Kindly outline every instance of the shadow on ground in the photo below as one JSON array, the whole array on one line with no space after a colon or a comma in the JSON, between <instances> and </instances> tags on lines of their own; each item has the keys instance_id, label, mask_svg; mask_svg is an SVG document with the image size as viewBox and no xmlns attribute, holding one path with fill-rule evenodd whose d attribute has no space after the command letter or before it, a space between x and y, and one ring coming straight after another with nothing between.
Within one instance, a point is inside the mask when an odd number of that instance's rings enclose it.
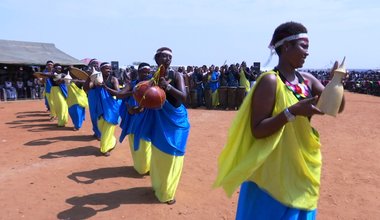
<instances>
[{"instance_id":1,"label":"shadow on ground","mask_svg":"<svg viewBox=\"0 0 380 220\"><path fill-rule=\"evenodd\" d=\"M73 136L60 136L47 138L43 138L35 140L30 141L24 144L24 145L29 146L36 146L47 145L58 142L65 141L71 141L86 142L93 141L95 138L91 135L77 135Z\"/></svg>"},{"instance_id":2,"label":"shadow on ground","mask_svg":"<svg viewBox=\"0 0 380 220\"><path fill-rule=\"evenodd\" d=\"M60 151L54 152L50 152L44 155L40 156L41 159L52 159L68 157L73 157L92 156L99 156L100 154L99 148L92 146L85 146L83 147L79 147L71 149Z\"/></svg>"},{"instance_id":3,"label":"shadow on ground","mask_svg":"<svg viewBox=\"0 0 380 220\"><path fill-rule=\"evenodd\" d=\"M137 187L133 188L105 193L96 193L83 196L79 197L73 197L66 200L67 204L68 203L74 206L69 209L63 211L57 214L57 219L65 219L76 220L89 218L96 215L99 212L109 211L118 208L124 204L159 204L159 201L155 197L151 187ZM102 206L97 209L95 207Z\"/></svg>"},{"instance_id":4,"label":"shadow on ground","mask_svg":"<svg viewBox=\"0 0 380 220\"><path fill-rule=\"evenodd\" d=\"M94 183L95 181L104 179L121 177L136 178L144 178L145 175L138 174L136 170L131 166L122 166L120 167L113 167L101 168L93 170L78 172L73 173L68 176L69 179L73 180L78 183L89 184Z\"/></svg>"}]
</instances>

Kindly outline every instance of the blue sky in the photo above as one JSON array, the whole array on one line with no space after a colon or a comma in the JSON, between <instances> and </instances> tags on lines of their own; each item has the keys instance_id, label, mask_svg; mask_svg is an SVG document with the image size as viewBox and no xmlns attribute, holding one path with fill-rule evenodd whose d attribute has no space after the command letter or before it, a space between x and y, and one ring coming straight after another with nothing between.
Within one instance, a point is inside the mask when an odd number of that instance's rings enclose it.
<instances>
[{"instance_id":1,"label":"blue sky","mask_svg":"<svg viewBox=\"0 0 380 220\"><path fill-rule=\"evenodd\" d=\"M119 61L120 65L128 65L135 61L142 61L154 64L153 55L158 47L167 46L173 49L173 65L221 65L226 61L230 63L245 61L249 64L266 61L269 54L268 45L274 30L278 25L287 21L295 21L303 23L308 29L310 41L309 55L303 68L329 68L334 60L341 60L345 55L347 68L380 68L380 60L377 54L380 50L379 42L380 36L380 1L374 0L230 0L159 0L155 1L141 0L110 0L106 1L88 0L35 0L31 1L11 0L0 0L0 22L1 26L0 39L39 42L54 43L56 47L78 59L97 58L102 61ZM277 62L277 56L274 56L269 66L274 66Z\"/></svg>"}]
</instances>

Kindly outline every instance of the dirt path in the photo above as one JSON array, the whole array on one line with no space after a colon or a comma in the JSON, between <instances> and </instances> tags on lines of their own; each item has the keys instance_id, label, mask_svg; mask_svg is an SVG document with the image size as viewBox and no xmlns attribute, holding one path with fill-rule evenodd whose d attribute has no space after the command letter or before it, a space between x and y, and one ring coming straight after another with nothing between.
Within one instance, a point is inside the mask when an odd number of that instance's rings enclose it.
<instances>
[{"instance_id":1,"label":"dirt path","mask_svg":"<svg viewBox=\"0 0 380 220\"><path fill-rule=\"evenodd\" d=\"M210 188L216 176L216 164L217 158L226 140L228 129L236 112L232 111L218 111L199 109L189 109L191 129L182 177L177 193L177 203L172 206L158 203L151 190L149 176L139 176L132 168L131 158L127 141L117 145L110 158L98 156L98 142L92 138L89 117L80 131L72 132L71 121L67 128L57 128L55 122L50 122L42 101L0 102L0 144L2 151L0 158L0 219L181 219L234 219L238 192L231 198L227 198L222 190ZM377 219L380 215L380 120L380 97L346 93L347 104L345 112L337 118L326 116L313 118L312 124L320 131L323 148L323 169L320 204L318 210L318 219ZM117 128L117 137L121 129Z\"/></svg>"}]
</instances>

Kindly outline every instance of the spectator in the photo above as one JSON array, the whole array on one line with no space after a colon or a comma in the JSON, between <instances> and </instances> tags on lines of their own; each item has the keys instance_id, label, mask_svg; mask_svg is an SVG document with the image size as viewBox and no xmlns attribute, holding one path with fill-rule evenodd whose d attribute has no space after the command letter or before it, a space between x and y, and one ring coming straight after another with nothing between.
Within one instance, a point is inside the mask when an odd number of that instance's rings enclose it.
<instances>
[{"instance_id":1,"label":"spectator","mask_svg":"<svg viewBox=\"0 0 380 220\"><path fill-rule=\"evenodd\" d=\"M23 81L21 77L20 77L18 78L17 79L16 83L17 97L20 98L27 98L25 97L26 95L26 88Z\"/></svg>"},{"instance_id":2,"label":"spectator","mask_svg":"<svg viewBox=\"0 0 380 220\"><path fill-rule=\"evenodd\" d=\"M26 83L26 98L28 98L35 99L36 97L36 92L33 78L29 78Z\"/></svg>"},{"instance_id":3,"label":"spectator","mask_svg":"<svg viewBox=\"0 0 380 220\"><path fill-rule=\"evenodd\" d=\"M12 82L9 77L8 77L6 81L4 83L4 88L6 92L7 101L8 100L16 100L17 98L17 91L15 87L13 86Z\"/></svg>"},{"instance_id":4,"label":"spectator","mask_svg":"<svg viewBox=\"0 0 380 220\"><path fill-rule=\"evenodd\" d=\"M195 66L194 73L192 76L192 80L194 83L197 96L197 107L199 107L203 105L204 101L204 90L203 79L203 75L200 68L196 67Z\"/></svg>"}]
</instances>

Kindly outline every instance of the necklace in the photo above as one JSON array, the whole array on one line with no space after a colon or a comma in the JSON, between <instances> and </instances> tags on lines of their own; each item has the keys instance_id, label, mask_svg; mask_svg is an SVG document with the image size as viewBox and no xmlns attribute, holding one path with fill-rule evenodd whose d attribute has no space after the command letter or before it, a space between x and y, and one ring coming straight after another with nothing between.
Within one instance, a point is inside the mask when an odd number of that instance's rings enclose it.
<instances>
[{"instance_id":1,"label":"necklace","mask_svg":"<svg viewBox=\"0 0 380 220\"><path fill-rule=\"evenodd\" d=\"M295 74L298 79L299 83L297 84L293 84L288 81L281 73L278 69L274 69L277 71L278 71L280 77L288 89L295 95L298 100L301 100L306 98L310 96L310 90L306 83L307 83L307 81L303 79L303 78L296 70Z\"/></svg>"}]
</instances>

